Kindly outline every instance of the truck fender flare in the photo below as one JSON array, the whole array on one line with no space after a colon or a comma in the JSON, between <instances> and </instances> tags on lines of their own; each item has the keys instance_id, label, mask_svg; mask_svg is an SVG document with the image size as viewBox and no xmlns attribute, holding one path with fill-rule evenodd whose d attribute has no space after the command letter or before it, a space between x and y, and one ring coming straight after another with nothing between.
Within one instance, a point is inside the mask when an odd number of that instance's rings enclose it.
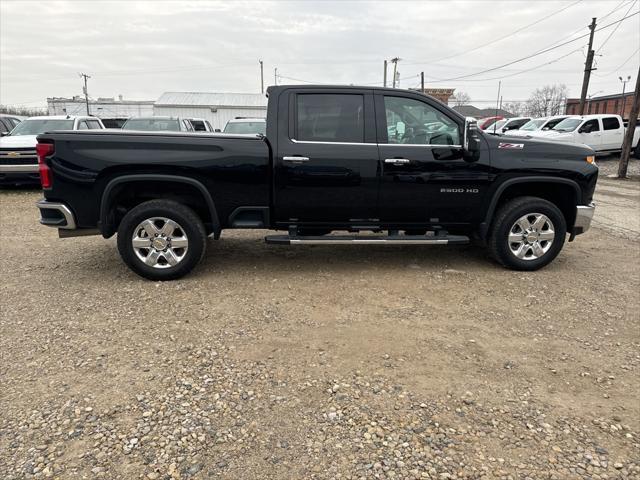
<instances>
[{"instance_id":1,"label":"truck fender flare","mask_svg":"<svg viewBox=\"0 0 640 480\"><path fill-rule=\"evenodd\" d=\"M516 184L537 183L555 183L567 185L572 187L575 193L577 205L580 203L582 195L579 185L574 181L570 179L553 177L539 176L526 177L509 179L500 184L494 193L489 204L484 221L480 225L480 235L482 239L485 239L495 212L499 200L503 192L509 187Z\"/></svg>"},{"instance_id":2,"label":"truck fender flare","mask_svg":"<svg viewBox=\"0 0 640 480\"><path fill-rule=\"evenodd\" d=\"M105 232L104 229L108 224L108 216L110 204L110 199L113 189L122 184L127 183L151 181L164 182L175 182L187 184L196 188L202 195L206 202L211 217L211 221L215 238L219 238L221 228L219 218L212 198L206 187L199 181L190 177L159 174L132 174L117 177L108 182L102 194L100 208L100 226L103 234L111 235L116 232Z\"/></svg>"}]
</instances>

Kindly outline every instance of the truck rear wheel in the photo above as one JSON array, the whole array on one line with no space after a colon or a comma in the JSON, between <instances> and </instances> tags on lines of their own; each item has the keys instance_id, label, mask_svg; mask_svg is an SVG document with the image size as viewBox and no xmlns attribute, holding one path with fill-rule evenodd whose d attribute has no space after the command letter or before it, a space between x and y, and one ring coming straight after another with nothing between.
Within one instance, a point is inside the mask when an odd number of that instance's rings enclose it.
<instances>
[{"instance_id":1,"label":"truck rear wheel","mask_svg":"<svg viewBox=\"0 0 640 480\"><path fill-rule=\"evenodd\" d=\"M191 209L175 201L163 200L153 200L142 203L130 210L121 221L118 231L117 242L119 253L126 264L137 274L151 280L171 280L179 278L190 272L200 260L204 254L206 246L206 233L201 220Z\"/></svg>"},{"instance_id":2,"label":"truck rear wheel","mask_svg":"<svg viewBox=\"0 0 640 480\"><path fill-rule=\"evenodd\" d=\"M499 262L506 267L517 270L533 271L541 268L552 262L562 249L566 234L566 222L562 213L557 206L546 200L535 197L519 197L505 203L498 211L492 224L488 245L491 255Z\"/></svg>"}]
</instances>

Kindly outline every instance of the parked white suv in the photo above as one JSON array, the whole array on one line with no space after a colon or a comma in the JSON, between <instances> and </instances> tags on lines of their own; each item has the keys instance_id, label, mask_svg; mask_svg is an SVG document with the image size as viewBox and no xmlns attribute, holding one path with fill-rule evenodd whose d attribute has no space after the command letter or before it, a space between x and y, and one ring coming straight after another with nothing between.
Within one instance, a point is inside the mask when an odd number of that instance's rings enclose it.
<instances>
[{"instance_id":1,"label":"parked white suv","mask_svg":"<svg viewBox=\"0 0 640 480\"><path fill-rule=\"evenodd\" d=\"M600 154L614 153L621 151L626 129L620 116L616 115L599 114L598 115L571 116L558 123L552 130L532 132L532 136L567 143L585 144ZM636 126L632 145L637 158L640 154L638 143L640 136L640 126Z\"/></svg>"},{"instance_id":2,"label":"parked white suv","mask_svg":"<svg viewBox=\"0 0 640 480\"><path fill-rule=\"evenodd\" d=\"M105 129L99 118L88 116L39 116L28 118L17 125L8 135L0 137L0 184L26 184L39 183L38 162L36 153L37 135L58 130L80 130Z\"/></svg>"}]
</instances>

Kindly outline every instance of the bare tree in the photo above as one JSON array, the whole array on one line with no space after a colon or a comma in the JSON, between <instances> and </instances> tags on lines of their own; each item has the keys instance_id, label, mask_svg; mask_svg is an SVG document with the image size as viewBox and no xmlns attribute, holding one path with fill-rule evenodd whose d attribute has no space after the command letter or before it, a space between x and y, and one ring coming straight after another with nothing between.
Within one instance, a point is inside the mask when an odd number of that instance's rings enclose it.
<instances>
[{"instance_id":1,"label":"bare tree","mask_svg":"<svg viewBox=\"0 0 640 480\"><path fill-rule=\"evenodd\" d=\"M564 109L568 91L566 85L562 84L548 85L535 90L527 102L527 114L538 117L556 115L562 114Z\"/></svg>"},{"instance_id":2,"label":"bare tree","mask_svg":"<svg viewBox=\"0 0 640 480\"><path fill-rule=\"evenodd\" d=\"M28 116L26 117L34 116L47 115L47 110L44 108L17 107L6 105L0 105L0 113L7 114L17 115L22 116Z\"/></svg>"},{"instance_id":3,"label":"bare tree","mask_svg":"<svg viewBox=\"0 0 640 480\"><path fill-rule=\"evenodd\" d=\"M452 103L454 107L455 106L459 107L460 106L469 105L471 101L471 97L465 92L460 92L454 93L450 98L450 103Z\"/></svg>"},{"instance_id":4,"label":"bare tree","mask_svg":"<svg viewBox=\"0 0 640 480\"><path fill-rule=\"evenodd\" d=\"M503 104L502 109L516 116L524 116L527 112L527 106L525 102L511 102Z\"/></svg>"}]
</instances>

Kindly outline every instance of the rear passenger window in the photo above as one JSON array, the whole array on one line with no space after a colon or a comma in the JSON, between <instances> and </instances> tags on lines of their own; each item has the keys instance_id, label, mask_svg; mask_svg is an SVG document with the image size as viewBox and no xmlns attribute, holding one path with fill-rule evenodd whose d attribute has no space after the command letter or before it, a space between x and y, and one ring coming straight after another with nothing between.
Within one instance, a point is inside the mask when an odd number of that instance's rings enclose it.
<instances>
[{"instance_id":1,"label":"rear passenger window","mask_svg":"<svg viewBox=\"0 0 640 480\"><path fill-rule=\"evenodd\" d=\"M95 120L88 120L87 122L89 129L100 129L102 128L99 122Z\"/></svg>"},{"instance_id":2,"label":"rear passenger window","mask_svg":"<svg viewBox=\"0 0 640 480\"><path fill-rule=\"evenodd\" d=\"M618 119L615 117L606 117L608 118L603 118L603 129L606 130L615 130L620 128L620 124Z\"/></svg>"},{"instance_id":3,"label":"rear passenger window","mask_svg":"<svg viewBox=\"0 0 640 480\"><path fill-rule=\"evenodd\" d=\"M297 117L295 139L301 141L344 142L359 143L364 143L364 99L362 95L350 94L297 94Z\"/></svg>"}]
</instances>

